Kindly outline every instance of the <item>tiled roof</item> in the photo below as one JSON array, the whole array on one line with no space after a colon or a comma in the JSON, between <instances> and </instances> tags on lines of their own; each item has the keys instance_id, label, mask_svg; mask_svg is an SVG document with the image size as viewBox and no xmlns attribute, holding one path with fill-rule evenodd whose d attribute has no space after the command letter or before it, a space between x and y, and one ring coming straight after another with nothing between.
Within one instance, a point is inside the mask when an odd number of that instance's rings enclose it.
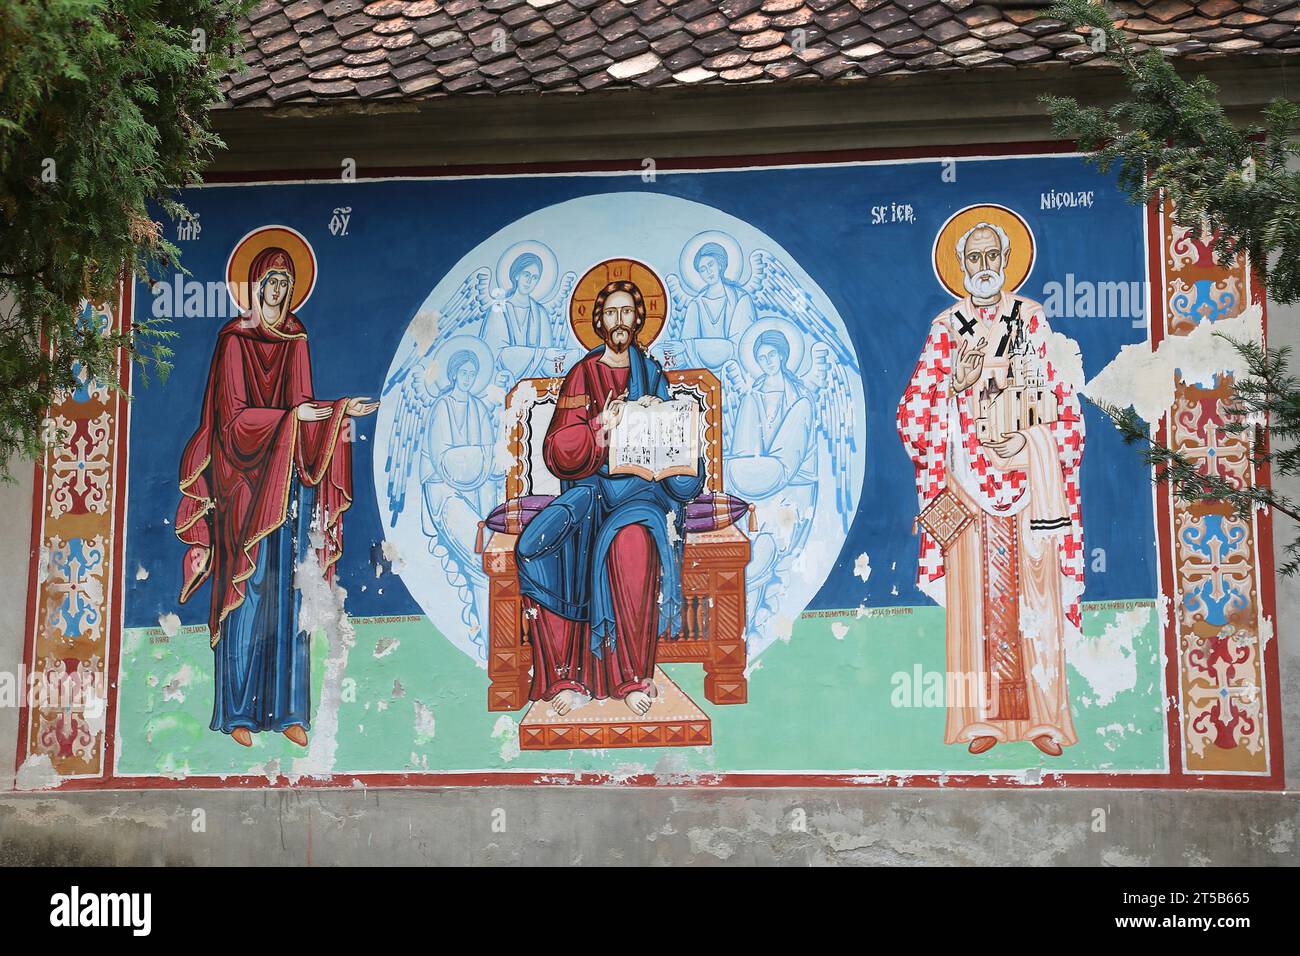
<instances>
[{"instance_id":1,"label":"tiled roof","mask_svg":"<svg viewBox=\"0 0 1300 956\"><path fill-rule=\"evenodd\" d=\"M299 0L287 3L265 0L251 11L244 26L247 71L227 78L227 97L234 106L298 105L351 99L426 98L472 93L564 91L752 83L799 78L833 80L930 71L1087 62L1097 57L1084 38L1038 8L964 0L418 0ZM1291 52L1300 49L1300 3L1295 0L1119 0L1110 7L1126 18L1120 22L1141 44L1179 56Z\"/></svg>"}]
</instances>

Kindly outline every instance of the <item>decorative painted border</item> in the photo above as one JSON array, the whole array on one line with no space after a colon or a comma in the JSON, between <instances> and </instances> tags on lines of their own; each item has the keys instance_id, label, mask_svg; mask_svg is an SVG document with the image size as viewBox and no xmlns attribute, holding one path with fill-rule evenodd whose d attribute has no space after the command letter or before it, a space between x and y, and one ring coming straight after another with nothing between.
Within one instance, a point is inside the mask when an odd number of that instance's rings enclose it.
<instances>
[{"instance_id":1,"label":"decorative painted border","mask_svg":"<svg viewBox=\"0 0 1300 956\"><path fill-rule=\"evenodd\" d=\"M1223 654L1194 608L1182 605L1166 617L1165 686L1178 689L1177 706L1167 708L1169 772L915 773L737 772L703 776L688 785L785 787L910 786L927 788L1076 787L1199 789L1282 789L1281 699L1266 690L1279 687L1277 645L1271 638L1275 609L1270 516L1256 516L1245 530L1250 544L1240 542L1237 527L1208 521L1209 513L1181 516L1186 538L1176 545L1173 502L1165 489L1156 489L1160 593L1176 596L1175 583L1211 581L1209 594L1229 580L1248 603L1234 611L1233 626L1253 628L1235 643L1251 650L1230 672L1220 666ZM53 449L37 464L25 662L42 679L63 683L69 666L78 674L113 674L120 647L123 540L112 532L126 511L126 443L115 440L126 431L128 402L116 392L95 405L63 397L53 411L85 433L92 418L103 425L98 442ZM103 729L116 727L116 687L108 683L107 719L87 724L91 742L70 751L61 744L68 731L41 736L42 728L76 728L76 721L50 708L22 708L17 762L48 752L61 789L153 789L474 786L538 784L665 786L654 774L620 777L588 772L480 771L437 773L337 773L328 778L270 779L264 776L117 776L113 770L114 738ZM1158 203L1147 207L1148 280L1152 289L1150 338L1154 349L1166 334L1186 334L1197 317L1192 305L1208 300L1217 310L1209 319L1228 318L1225 293L1238 290L1262 300L1245 269L1235 267L1222 276L1202 276L1176 255ZM661 161L661 171L999 157L1077 153L1073 143L1035 142L691 158ZM376 168L365 179L419 178L642 171L638 160L558 163ZM60 473L75 484L77 472L110 461L103 494L114 503L107 517L55 513L54 488ZM61 608L71 593L87 594L86 574L96 579L101 626L82 645L58 644L62 631L48 631L49 607ZM337 170L266 170L208 177L209 185L267 182L337 181ZM1208 713L1224 694L1243 705L1254 681L1253 728L1238 720L1231 729L1231 748ZM1222 416L1222 405L1181 385L1175 407L1210 407ZM86 553L86 536L98 529L105 558L101 571ZM131 313L131 282L123 283L115 323ZM1222 435L1215 433L1215 446L1184 444L1186 452L1217 458ZM1230 564L1204 561L1206 547L1235 560ZM76 556L68 549L75 530L83 532ZM1213 681L1197 666L1212 659ZM49 572L53 558L64 560L58 576ZM1207 292L1188 282L1212 280ZM1267 481L1267 467L1259 467L1254 478ZM44 653L50 649L76 652L59 657ZM33 746L43 738L55 742L47 748ZM1157 434L1167 444L1168 423ZM122 364L123 381L129 382L130 368ZM49 546L61 531L57 549Z\"/></svg>"},{"instance_id":2,"label":"decorative painted border","mask_svg":"<svg viewBox=\"0 0 1300 956\"><path fill-rule=\"evenodd\" d=\"M122 535L116 533L124 516L127 442L117 440L124 434L128 400L122 392L79 373L81 385L60 395L46 416L47 452L36 465L23 688L17 758L20 769L29 758L47 758L55 773L68 780L103 778L112 764L113 738L105 729L116 724L115 652L120 630ZM113 304L82 303L80 322L120 330L131 307L131 284L123 279ZM119 380L130 381L125 356L119 359Z\"/></svg>"},{"instance_id":3,"label":"decorative painted border","mask_svg":"<svg viewBox=\"0 0 1300 956\"><path fill-rule=\"evenodd\" d=\"M1160 489L1172 512L1171 542L1175 574L1171 615L1174 619L1178 677L1177 683L1183 766L1194 773L1268 775L1270 766L1268 702L1277 685L1265 665L1265 648L1272 642L1274 622L1261 598L1260 577L1272 565L1261 543L1260 524L1269 521L1256 513L1244 520L1222 503L1177 501L1168 487ZM1222 266L1215 261L1212 238L1205 232L1177 225L1171 203L1160 206L1160 240L1163 259L1163 336L1184 336L1204 323L1237 317L1252 303L1263 305L1259 287L1244 261ZM1246 435L1223 431L1230 421L1232 377L1225 374L1210 388L1178 380L1166 427L1167 446L1189 458L1205 473L1242 487L1259 480L1253 468L1254 448Z\"/></svg>"}]
</instances>

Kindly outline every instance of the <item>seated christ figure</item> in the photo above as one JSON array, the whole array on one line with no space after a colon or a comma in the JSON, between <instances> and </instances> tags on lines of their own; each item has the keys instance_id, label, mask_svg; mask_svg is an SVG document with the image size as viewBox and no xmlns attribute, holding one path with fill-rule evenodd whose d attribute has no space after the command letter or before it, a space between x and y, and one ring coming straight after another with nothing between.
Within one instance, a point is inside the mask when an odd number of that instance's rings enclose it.
<instances>
[{"instance_id":1,"label":"seated christ figure","mask_svg":"<svg viewBox=\"0 0 1300 956\"><path fill-rule=\"evenodd\" d=\"M633 281L611 281L597 293L590 316L600 342L567 373L543 445L544 464L560 480L562 493L529 523L515 546L526 629L534 649L530 700L548 700L559 715L566 714L585 697L622 699L638 717L648 712L655 693L653 678L658 638L678 636L682 627L681 576L686 503L702 491L705 470L701 460L694 475L675 475L654 482L634 475L609 475L608 436L628 402L671 400L662 367L636 341L648 315L642 292Z\"/></svg>"}]
</instances>

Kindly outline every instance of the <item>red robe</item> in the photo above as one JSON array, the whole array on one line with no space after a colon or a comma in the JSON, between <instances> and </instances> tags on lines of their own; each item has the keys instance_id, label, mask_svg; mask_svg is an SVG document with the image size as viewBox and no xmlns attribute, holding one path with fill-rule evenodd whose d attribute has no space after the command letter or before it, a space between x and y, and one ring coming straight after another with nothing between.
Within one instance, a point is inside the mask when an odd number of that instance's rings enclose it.
<instances>
[{"instance_id":1,"label":"red robe","mask_svg":"<svg viewBox=\"0 0 1300 956\"><path fill-rule=\"evenodd\" d=\"M329 575L342 552L341 514L351 505L350 445L342 433L348 398L332 400L333 415L319 422L301 422L294 411L299 404L314 399L306 332L298 318L291 312L273 329L244 315L227 323L217 337L198 428L185 448L180 467L181 502L176 513L176 534L188 546L183 562L182 604L211 575L213 582L209 624L213 647L219 639L221 622L244 601L244 583L255 572L260 541L286 521L291 478L296 467L299 481L317 488L324 545L317 552L321 568Z\"/></svg>"},{"instance_id":2,"label":"red robe","mask_svg":"<svg viewBox=\"0 0 1300 956\"><path fill-rule=\"evenodd\" d=\"M631 690L648 691L652 683L658 636L660 564L651 535L645 527L633 524L616 532L606 563L614 602L617 638L612 649L598 658L592 651L587 622L567 619L524 597L526 626L533 645L533 676L529 699L549 700L562 690L571 689L595 698L624 698ZM612 368L589 356L576 365L566 378L543 445L543 457L548 469L561 481L588 478L607 462L607 449L600 444L599 416L612 397L620 397L627 387L629 370Z\"/></svg>"}]
</instances>

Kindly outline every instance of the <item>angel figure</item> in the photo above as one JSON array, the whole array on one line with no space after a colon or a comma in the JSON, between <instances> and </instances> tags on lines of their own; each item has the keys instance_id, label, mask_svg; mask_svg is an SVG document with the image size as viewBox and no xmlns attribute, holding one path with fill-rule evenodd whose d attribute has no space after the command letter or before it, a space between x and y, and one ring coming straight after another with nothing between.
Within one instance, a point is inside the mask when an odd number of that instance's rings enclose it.
<instances>
[{"instance_id":1,"label":"angel figure","mask_svg":"<svg viewBox=\"0 0 1300 956\"><path fill-rule=\"evenodd\" d=\"M755 312L721 369L724 425L723 440L728 489L756 506L758 527L751 539L751 560L747 570L748 620L751 633L758 633L776 612L795 563L811 538L819 509L832 505L846 534L854 514L851 485L857 430L849 376L858 373L857 361L826 314L816 304L798 279L775 254L759 249L749 256L749 279L738 286ZM689 305L675 299L669 321L685 332Z\"/></svg>"},{"instance_id":2,"label":"angel figure","mask_svg":"<svg viewBox=\"0 0 1300 956\"><path fill-rule=\"evenodd\" d=\"M730 300L736 302L726 355L718 355L723 404L725 457L766 460L750 477L750 492L762 498L799 480L799 475L817 485L816 436L821 435L830 460L835 504L846 533L854 511L851 490L851 457L856 450L855 413L849 383L851 375L860 374L857 359L831 321L781 259L768 250L758 249L750 253L748 279L742 283L727 279ZM690 337L699 308L676 276L669 276L668 344L663 348L670 365L672 354L701 356L712 347L693 348ZM726 252L718 242L707 242L695 254L697 273L706 278L709 261L725 272Z\"/></svg>"},{"instance_id":3,"label":"angel figure","mask_svg":"<svg viewBox=\"0 0 1300 956\"><path fill-rule=\"evenodd\" d=\"M393 525L405 504L407 489L417 461L421 504L421 526L430 550L462 602L461 619L485 658L487 580L473 549L478 522L491 511L504 472L495 461L496 427L491 409L481 396L488 385L492 369L492 354L483 342L467 335L449 338L429 360L419 362L404 380L394 427L389 438L388 493Z\"/></svg>"},{"instance_id":4,"label":"angel figure","mask_svg":"<svg viewBox=\"0 0 1300 956\"><path fill-rule=\"evenodd\" d=\"M666 346L665 353L671 367L706 367L716 373L736 355L736 342L755 320L754 304L748 291L738 283L727 278L729 256L723 245L717 242L705 242L695 254L691 263L704 286L686 304L680 328L672 337L674 343ZM682 294L681 284L675 284L674 292Z\"/></svg>"},{"instance_id":5,"label":"angel figure","mask_svg":"<svg viewBox=\"0 0 1300 956\"><path fill-rule=\"evenodd\" d=\"M492 380L507 391L522 378L559 375L582 354L573 341L565 307L576 280L575 274L569 271L555 281L559 271L554 255L545 245L531 240L515 244L500 257L495 271L483 265L466 277L448 300L436 309L427 302L412 324L415 339L401 367L389 380L383 393L403 385L415 366L425 362L453 336L471 335L485 343L493 352Z\"/></svg>"},{"instance_id":6,"label":"angel figure","mask_svg":"<svg viewBox=\"0 0 1300 956\"><path fill-rule=\"evenodd\" d=\"M571 358L568 346L570 332L565 307L575 276L570 272L557 284L554 293L544 302L537 297L544 270L543 260L536 252L528 251L515 256L509 264L507 272L509 287L502 296L494 301L482 320L478 336L497 350L498 383L507 388L523 378L558 375L565 371Z\"/></svg>"},{"instance_id":7,"label":"angel figure","mask_svg":"<svg viewBox=\"0 0 1300 956\"><path fill-rule=\"evenodd\" d=\"M450 299L435 309L428 300L412 320L410 328L412 343L400 367L388 379L382 392L385 396L395 388L406 389L413 374L418 377L428 370L430 358L452 337L463 334L478 335L484 322L492 307L492 271L486 267L480 267L465 278ZM401 501L395 501L390 495L390 509L395 512L401 512L404 493L404 487L400 494Z\"/></svg>"}]
</instances>

